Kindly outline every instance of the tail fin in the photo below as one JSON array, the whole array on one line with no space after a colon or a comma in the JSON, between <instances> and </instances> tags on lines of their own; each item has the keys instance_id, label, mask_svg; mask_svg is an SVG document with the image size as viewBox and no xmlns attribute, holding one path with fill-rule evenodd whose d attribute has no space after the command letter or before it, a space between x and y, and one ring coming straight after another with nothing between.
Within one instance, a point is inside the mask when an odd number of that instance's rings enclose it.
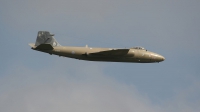
<instances>
[{"instance_id":1,"label":"tail fin","mask_svg":"<svg viewBox=\"0 0 200 112\"><path fill-rule=\"evenodd\" d=\"M42 44L49 44L53 47L57 46L61 46L55 39L53 36L55 35L53 34L51 34L47 31L39 31L37 37L36 41L35 46L38 46Z\"/></svg>"}]
</instances>

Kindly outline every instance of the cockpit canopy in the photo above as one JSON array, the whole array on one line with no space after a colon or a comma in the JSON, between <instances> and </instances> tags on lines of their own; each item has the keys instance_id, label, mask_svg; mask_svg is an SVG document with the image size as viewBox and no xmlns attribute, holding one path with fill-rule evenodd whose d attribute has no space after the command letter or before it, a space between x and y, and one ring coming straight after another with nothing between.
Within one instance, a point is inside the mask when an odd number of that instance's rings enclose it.
<instances>
[{"instance_id":1,"label":"cockpit canopy","mask_svg":"<svg viewBox=\"0 0 200 112\"><path fill-rule=\"evenodd\" d=\"M133 47L130 49L137 49L146 50L144 47Z\"/></svg>"}]
</instances>

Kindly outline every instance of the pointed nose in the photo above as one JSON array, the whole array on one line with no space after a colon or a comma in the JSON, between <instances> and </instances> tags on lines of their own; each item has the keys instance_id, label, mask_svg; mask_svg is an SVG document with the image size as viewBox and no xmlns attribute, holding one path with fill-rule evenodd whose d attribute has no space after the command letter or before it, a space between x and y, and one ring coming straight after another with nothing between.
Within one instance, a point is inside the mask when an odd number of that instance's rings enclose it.
<instances>
[{"instance_id":1,"label":"pointed nose","mask_svg":"<svg viewBox=\"0 0 200 112\"><path fill-rule=\"evenodd\" d=\"M164 62L165 58L164 56L160 57L162 58L162 62L163 60Z\"/></svg>"},{"instance_id":2,"label":"pointed nose","mask_svg":"<svg viewBox=\"0 0 200 112\"><path fill-rule=\"evenodd\" d=\"M165 59L165 57L161 55L159 55L159 59L160 61L164 61Z\"/></svg>"}]
</instances>

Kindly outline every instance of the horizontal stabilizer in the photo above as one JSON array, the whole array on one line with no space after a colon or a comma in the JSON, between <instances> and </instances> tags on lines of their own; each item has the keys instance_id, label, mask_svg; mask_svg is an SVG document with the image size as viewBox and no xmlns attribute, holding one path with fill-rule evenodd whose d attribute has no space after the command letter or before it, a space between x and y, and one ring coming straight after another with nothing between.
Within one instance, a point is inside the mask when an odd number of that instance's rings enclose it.
<instances>
[{"instance_id":1,"label":"horizontal stabilizer","mask_svg":"<svg viewBox=\"0 0 200 112\"><path fill-rule=\"evenodd\" d=\"M35 48L35 49L40 50L53 50L54 49L51 44L40 44L40 45Z\"/></svg>"},{"instance_id":2,"label":"horizontal stabilizer","mask_svg":"<svg viewBox=\"0 0 200 112\"><path fill-rule=\"evenodd\" d=\"M34 43L29 43L29 47L30 45L32 49L33 48L34 49L36 47Z\"/></svg>"}]
</instances>

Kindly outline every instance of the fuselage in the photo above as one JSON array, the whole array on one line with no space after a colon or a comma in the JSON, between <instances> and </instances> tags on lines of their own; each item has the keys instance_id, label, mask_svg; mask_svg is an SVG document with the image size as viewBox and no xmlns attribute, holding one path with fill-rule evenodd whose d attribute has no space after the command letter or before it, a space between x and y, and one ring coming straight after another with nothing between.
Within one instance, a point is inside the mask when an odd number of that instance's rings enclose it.
<instances>
[{"instance_id":1,"label":"fuselage","mask_svg":"<svg viewBox=\"0 0 200 112\"><path fill-rule=\"evenodd\" d=\"M54 49L52 50L40 50L36 49L39 51L60 56L72 58L83 60L94 61L99 61L116 62L127 62L144 63L152 63L164 61L165 59L164 57L156 53L148 51L144 49L142 49L130 48L126 54L118 56L116 55L106 55L108 56L102 55L90 55L93 53L104 51L108 51L117 50L114 48L102 48L84 47L79 47L61 46L56 46L52 48ZM34 49L33 46L32 49Z\"/></svg>"},{"instance_id":2,"label":"fuselage","mask_svg":"<svg viewBox=\"0 0 200 112\"><path fill-rule=\"evenodd\" d=\"M76 47L66 46L62 46L58 43L54 37L54 35L47 31L38 31L37 38L35 44L29 44L32 48L33 49L39 51L48 53L52 55L52 54L56 55L61 56L78 59L80 60L97 61L117 62L127 62L146 63L151 63L164 61L165 59L164 57L156 53L155 53L148 51L142 47L135 47L128 49L107 48L98 48L88 47L87 45L84 47Z\"/></svg>"}]
</instances>

